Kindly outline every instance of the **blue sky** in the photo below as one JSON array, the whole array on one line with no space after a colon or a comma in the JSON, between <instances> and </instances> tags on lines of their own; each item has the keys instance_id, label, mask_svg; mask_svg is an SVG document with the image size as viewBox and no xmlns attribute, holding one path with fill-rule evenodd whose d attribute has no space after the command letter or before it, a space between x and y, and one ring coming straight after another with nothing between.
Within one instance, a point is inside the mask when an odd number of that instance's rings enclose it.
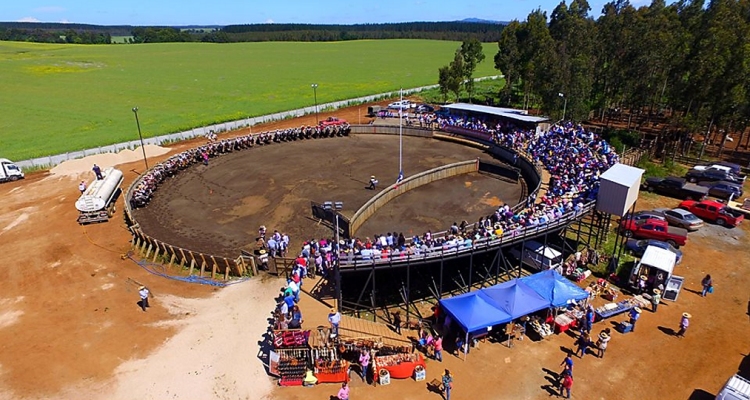
<instances>
[{"instance_id":1,"label":"blue sky","mask_svg":"<svg viewBox=\"0 0 750 400\"><path fill-rule=\"evenodd\" d=\"M514 19L523 20L531 10L539 7L550 12L561 0L485 0L397 0L393 1L375 0L154 0L117 0L113 1L77 0L27 0L21 1L3 0L0 21L17 21L68 22L107 25L219 25L268 22L287 23L342 24L426 21L450 21L471 18L506 21ZM605 0L590 0L593 15L599 15ZM648 0L633 0L633 4L640 5Z\"/></svg>"}]
</instances>

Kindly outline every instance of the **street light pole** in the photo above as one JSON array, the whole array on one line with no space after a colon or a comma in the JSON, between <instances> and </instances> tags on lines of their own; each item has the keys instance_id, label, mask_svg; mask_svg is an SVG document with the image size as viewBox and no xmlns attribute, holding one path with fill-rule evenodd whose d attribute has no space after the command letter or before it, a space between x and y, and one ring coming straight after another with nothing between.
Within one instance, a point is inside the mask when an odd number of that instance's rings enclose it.
<instances>
[{"instance_id":1,"label":"street light pole","mask_svg":"<svg viewBox=\"0 0 750 400\"><path fill-rule=\"evenodd\" d=\"M341 288L340 261L341 252L340 241L339 218L339 213L343 208L343 202L335 201L337 202L329 201L325 201L323 205L324 210L330 211L334 213L335 219L336 241L331 249L335 249L334 266L335 293L337 304L337 308L339 312L342 310L342 295Z\"/></svg>"},{"instance_id":2,"label":"street light pole","mask_svg":"<svg viewBox=\"0 0 750 400\"><path fill-rule=\"evenodd\" d=\"M310 86L313 88L314 94L315 113L316 117L316 125L319 124L318 111L317 100L317 96L316 92L318 85L317 83L314 83Z\"/></svg>"},{"instance_id":3,"label":"street light pole","mask_svg":"<svg viewBox=\"0 0 750 400\"><path fill-rule=\"evenodd\" d=\"M563 93L559 93L559 96L564 98L564 106L563 113L561 121L565 121L567 102L567 96L564 94Z\"/></svg>"},{"instance_id":4,"label":"street light pole","mask_svg":"<svg viewBox=\"0 0 750 400\"><path fill-rule=\"evenodd\" d=\"M145 148L140 127L138 115L138 107L133 107L132 110L134 113L137 125L138 132L142 150L145 165L147 171L149 168L146 155Z\"/></svg>"}]
</instances>

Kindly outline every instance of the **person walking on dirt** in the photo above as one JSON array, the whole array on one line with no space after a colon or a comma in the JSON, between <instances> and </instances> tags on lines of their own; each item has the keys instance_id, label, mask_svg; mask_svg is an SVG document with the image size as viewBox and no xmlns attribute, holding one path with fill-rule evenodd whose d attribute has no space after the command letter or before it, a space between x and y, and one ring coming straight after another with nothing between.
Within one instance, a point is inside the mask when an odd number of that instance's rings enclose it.
<instances>
[{"instance_id":1,"label":"person walking on dirt","mask_svg":"<svg viewBox=\"0 0 750 400\"><path fill-rule=\"evenodd\" d=\"M368 189L373 190L375 189L378 182L373 174L370 178L369 183Z\"/></svg>"},{"instance_id":2,"label":"person walking on dirt","mask_svg":"<svg viewBox=\"0 0 750 400\"><path fill-rule=\"evenodd\" d=\"M568 369L570 371L570 375L572 375L573 365L573 360L570 352L568 352L566 356L562 362L561 362L560 366L564 366L564 370L563 372ZM563 373L561 373L562 377Z\"/></svg>"},{"instance_id":3,"label":"person walking on dirt","mask_svg":"<svg viewBox=\"0 0 750 400\"><path fill-rule=\"evenodd\" d=\"M393 321L394 327L394 331L398 334L400 335L401 333L402 318L400 312L401 311L396 311L393 315L394 319Z\"/></svg>"},{"instance_id":4,"label":"person walking on dirt","mask_svg":"<svg viewBox=\"0 0 750 400\"><path fill-rule=\"evenodd\" d=\"M78 188L82 195L85 192L87 187L85 181L81 181L78 187Z\"/></svg>"},{"instance_id":5,"label":"person walking on dirt","mask_svg":"<svg viewBox=\"0 0 750 400\"><path fill-rule=\"evenodd\" d=\"M565 391L565 395L566 399L570 399L571 395L571 392L573 384L573 379L571 375L567 375L563 377L561 386L564 391ZM562 389L560 395L562 396Z\"/></svg>"},{"instance_id":6,"label":"person walking on dirt","mask_svg":"<svg viewBox=\"0 0 750 400\"><path fill-rule=\"evenodd\" d=\"M577 350L575 354L581 353L579 357L579 358L583 358L583 357L586 353L588 350L588 348L591 344L590 338L588 333L587 332L583 332L578 338L576 343L577 345Z\"/></svg>"},{"instance_id":7,"label":"person walking on dirt","mask_svg":"<svg viewBox=\"0 0 750 400\"><path fill-rule=\"evenodd\" d=\"M450 400L450 397L453 386L453 377L448 369L445 369L445 371L442 377L443 392L443 396L445 400Z\"/></svg>"},{"instance_id":8,"label":"person walking on dirt","mask_svg":"<svg viewBox=\"0 0 750 400\"><path fill-rule=\"evenodd\" d=\"M101 168L96 164L94 164L92 170L95 174L97 180L102 180L103 178L101 171Z\"/></svg>"},{"instance_id":9,"label":"person walking on dirt","mask_svg":"<svg viewBox=\"0 0 750 400\"><path fill-rule=\"evenodd\" d=\"M150 291L144 286L140 286L139 289L139 293L141 301L140 303L141 307L144 312L147 310L145 309L151 306L149 306L149 302L148 300L150 295Z\"/></svg>"},{"instance_id":10,"label":"person walking on dirt","mask_svg":"<svg viewBox=\"0 0 750 400\"><path fill-rule=\"evenodd\" d=\"M676 335L678 337L684 337L684 335L686 331L689 326L689 319L691 318L691 314L690 314L686 312L682 314L682 315L680 323L680 328Z\"/></svg>"}]
</instances>

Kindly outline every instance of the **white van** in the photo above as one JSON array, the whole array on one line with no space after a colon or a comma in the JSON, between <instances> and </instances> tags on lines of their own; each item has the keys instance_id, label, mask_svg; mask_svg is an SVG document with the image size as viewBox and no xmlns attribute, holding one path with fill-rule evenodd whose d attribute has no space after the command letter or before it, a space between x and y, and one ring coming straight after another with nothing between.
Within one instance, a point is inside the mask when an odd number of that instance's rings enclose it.
<instances>
[{"instance_id":1,"label":"white van","mask_svg":"<svg viewBox=\"0 0 750 400\"><path fill-rule=\"evenodd\" d=\"M750 381L737 375L735 375L729 379L720 392L716 395L716 400L750 400Z\"/></svg>"},{"instance_id":2,"label":"white van","mask_svg":"<svg viewBox=\"0 0 750 400\"><path fill-rule=\"evenodd\" d=\"M521 257L520 246L513 249L510 252L514 257L533 269L541 271L550 269L554 269L558 272L562 274L562 270L563 260L562 255L559 251L536 241L526 241L523 253L523 257Z\"/></svg>"},{"instance_id":3,"label":"white van","mask_svg":"<svg viewBox=\"0 0 750 400\"><path fill-rule=\"evenodd\" d=\"M632 268L628 283L634 288L638 288L641 277L647 277L646 291L649 295L653 293L653 289L663 285L662 294L664 300L676 301L684 281L684 277L674 276L673 272L676 265L676 254L671 251L655 246L648 246L639 262Z\"/></svg>"}]
</instances>

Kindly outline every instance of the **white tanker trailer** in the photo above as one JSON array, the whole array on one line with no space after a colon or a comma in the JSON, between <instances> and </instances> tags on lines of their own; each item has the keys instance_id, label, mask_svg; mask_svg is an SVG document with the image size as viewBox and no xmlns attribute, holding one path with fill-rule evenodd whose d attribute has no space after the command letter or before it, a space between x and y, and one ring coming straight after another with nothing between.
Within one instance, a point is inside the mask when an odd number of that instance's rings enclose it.
<instances>
[{"instance_id":1,"label":"white tanker trailer","mask_svg":"<svg viewBox=\"0 0 750 400\"><path fill-rule=\"evenodd\" d=\"M104 171L104 179L98 180L94 180L74 204L79 211L78 224L107 221L113 215L116 210L116 201L121 192L120 186L123 179L123 174L120 170L110 167Z\"/></svg>"}]
</instances>

